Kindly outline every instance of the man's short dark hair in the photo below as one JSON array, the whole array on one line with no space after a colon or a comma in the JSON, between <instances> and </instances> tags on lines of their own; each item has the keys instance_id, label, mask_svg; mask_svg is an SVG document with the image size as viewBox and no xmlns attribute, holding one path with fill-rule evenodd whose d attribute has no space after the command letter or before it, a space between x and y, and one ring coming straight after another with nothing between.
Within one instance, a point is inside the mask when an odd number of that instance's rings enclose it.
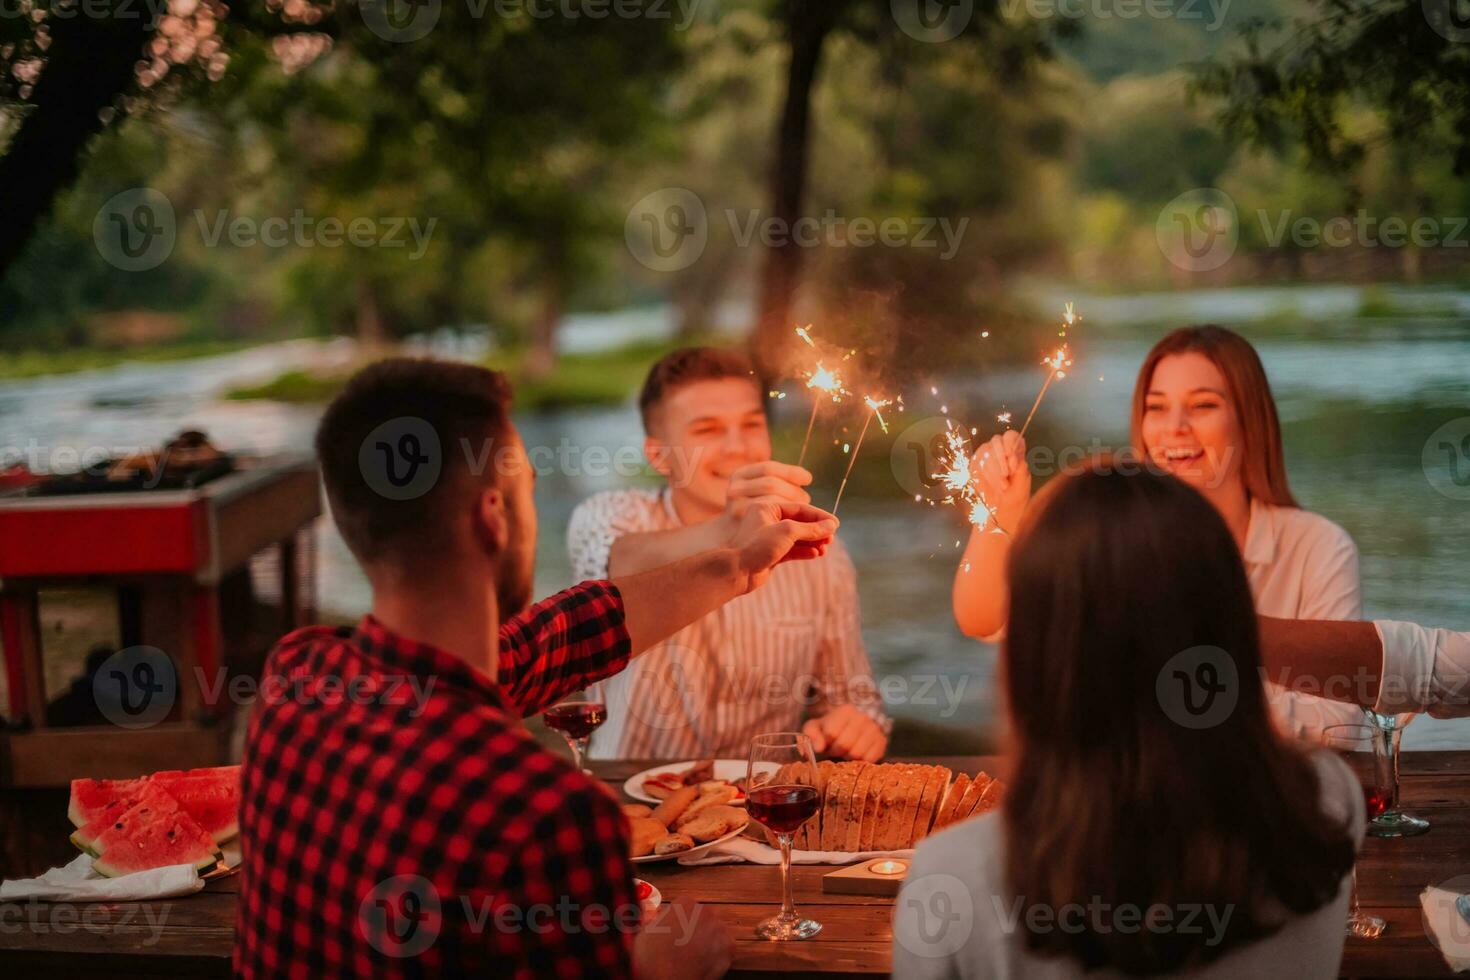
<instances>
[{"instance_id":1,"label":"man's short dark hair","mask_svg":"<svg viewBox=\"0 0 1470 980\"><path fill-rule=\"evenodd\" d=\"M652 415L668 396L678 389L694 382L730 378L743 378L760 388L752 360L744 353L734 349L710 347L689 347L675 350L663 357L651 367L639 395L639 406L645 431L650 431Z\"/></svg>"},{"instance_id":2,"label":"man's short dark hair","mask_svg":"<svg viewBox=\"0 0 1470 980\"><path fill-rule=\"evenodd\" d=\"M315 444L333 517L347 545L362 563L412 564L415 559L441 554L451 532L450 513L468 486L485 486L495 481L495 458L512 432L509 414L512 387L502 374L479 366L427 359L391 358L370 365L357 372L325 411L317 431ZM396 480L414 472L421 463L431 482L425 487L384 483L389 470ZM471 463L484 468L472 473Z\"/></svg>"}]
</instances>

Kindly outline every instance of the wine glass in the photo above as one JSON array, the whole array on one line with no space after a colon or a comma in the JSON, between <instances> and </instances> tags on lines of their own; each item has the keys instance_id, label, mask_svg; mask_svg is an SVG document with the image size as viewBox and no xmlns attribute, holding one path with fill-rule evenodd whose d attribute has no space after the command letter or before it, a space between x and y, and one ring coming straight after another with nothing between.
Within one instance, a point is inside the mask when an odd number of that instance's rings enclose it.
<instances>
[{"instance_id":1,"label":"wine glass","mask_svg":"<svg viewBox=\"0 0 1470 980\"><path fill-rule=\"evenodd\" d=\"M1386 808L1377 818L1370 821L1367 834L1377 837L1406 837L1426 833L1430 826L1428 820L1405 813L1399 809L1400 792L1399 775L1399 757L1402 731L1413 719L1414 713L1391 715L1380 714L1365 709L1365 713L1378 741L1382 742L1390 764L1391 774L1391 795Z\"/></svg>"},{"instance_id":2,"label":"wine glass","mask_svg":"<svg viewBox=\"0 0 1470 980\"><path fill-rule=\"evenodd\" d=\"M1323 746L1337 753L1352 769L1363 790L1367 817L1370 821L1385 811L1393 792L1393 771L1384 743L1373 726L1364 724L1340 724L1324 728L1321 738ZM1352 890L1346 930L1347 935L1367 939L1379 938L1386 929L1386 920L1361 912L1358 897L1355 863L1352 872Z\"/></svg>"},{"instance_id":3,"label":"wine glass","mask_svg":"<svg viewBox=\"0 0 1470 980\"><path fill-rule=\"evenodd\" d=\"M756 935L769 940L798 940L816 935L823 926L818 922L798 916L794 908L791 868L791 851L794 835L819 809L819 797L816 785L816 764L810 739L794 731L758 735L752 740L747 775L747 808L751 818L762 824L777 837L781 851L782 912L756 925ZM771 781L784 766L779 782Z\"/></svg>"},{"instance_id":4,"label":"wine glass","mask_svg":"<svg viewBox=\"0 0 1470 980\"><path fill-rule=\"evenodd\" d=\"M590 774L582 765L589 737L607 718L607 709L604 700L594 698L584 693L564 700L550 708L542 715L545 724L563 735L572 751L574 765L585 773Z\"/></svg>"}]
</instances>

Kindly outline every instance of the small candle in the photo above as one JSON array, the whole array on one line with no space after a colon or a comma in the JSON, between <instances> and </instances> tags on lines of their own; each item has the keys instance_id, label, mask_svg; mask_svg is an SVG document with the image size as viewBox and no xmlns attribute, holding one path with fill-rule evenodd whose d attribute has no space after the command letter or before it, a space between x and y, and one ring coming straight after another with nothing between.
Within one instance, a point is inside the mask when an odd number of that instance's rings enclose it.
<instances>
[{"instance_id":1,"label":"small candle","mask_svg":"<svg viewBox=\"0 0 1470 980\"><path fill-rule=\"evenodd\" d=\"M872 873L886 876L901 875L906 873L908 865L905 861L889 859L882 859L869 863L868 870Z\"/></svg>"}]
</instances>

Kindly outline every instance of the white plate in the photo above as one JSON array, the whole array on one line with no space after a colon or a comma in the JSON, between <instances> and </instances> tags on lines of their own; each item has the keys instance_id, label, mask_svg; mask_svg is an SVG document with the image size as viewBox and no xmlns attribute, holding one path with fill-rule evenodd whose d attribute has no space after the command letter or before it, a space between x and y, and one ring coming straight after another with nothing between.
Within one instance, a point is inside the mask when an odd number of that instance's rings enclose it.
<instances>
[{"instance_id":1,"label":"white plate","mask_svg":"<svg viewBox=\"0 0 1470 980\"><path fill-rule=\"evenodd\" d=\"M697 844L690 849L664 855L650 854L629 859L635 864L658 862L678 859L687 855L697 855L709 849L726 842L740 835L749 824L749 819L745 825L721 837L707 843Z\"/></svg>"},{"instance_id":2,"label":"white plate","mask_svg":"<svg viewBox=\"0 0 1470 980\"><path fill-rule=\"evenodd\" d=\"M623 789L627 795L637 800L655 805L661 801L641 789L643 781L652 776L668 772L681 773L691 768L699 759L683 762L676 762L647 769L636 774L624 782ZM714 764L711 778L733 782L746 776L748 769L748 760L740 759L716 759Z\"/></svg>"}]
</instances>

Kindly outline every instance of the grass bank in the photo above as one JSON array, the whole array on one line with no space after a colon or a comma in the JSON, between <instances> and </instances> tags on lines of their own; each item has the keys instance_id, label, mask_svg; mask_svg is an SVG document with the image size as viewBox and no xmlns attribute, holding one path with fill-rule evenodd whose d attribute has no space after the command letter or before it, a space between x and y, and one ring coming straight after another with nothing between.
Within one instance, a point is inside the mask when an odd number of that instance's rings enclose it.
<instances>
[{"instance_id":1,"label":"grass bank","mask_svg":"<svg viewBox=\"0 0 1470 980\"><path fill-rule=\"evenodd\" d=\"M198 358L230 353L268 342L260 340L199 340L172 343L151 347L121 348L72 348L53 350L32 349L17 351L0 351L0 380L13 380L105 368L128 362L162 362Z\"/></svg>"},{"instance_id":2,"label":"grass bank","mask_svg":"<svg viewBox=\"0 0 1470 980\"><path fill-rule=\"evenodd\" d=\"M569 354L561 356L549 374L533 376L524 370L525 353L521 350L508 350L492 354L483 362L486 366L506 373L515 385L515 404L518 409L538 409L616 404L625 400L639 387L651 363L675 347L698 341L681 340L635 344L614 350L585 354ZM352 371L321 374L292 370L262 384L232 389L226 396L236 400L266 399L294 403L313 403L330 400L343 386Z\"/></svg>"}]
</instances>

